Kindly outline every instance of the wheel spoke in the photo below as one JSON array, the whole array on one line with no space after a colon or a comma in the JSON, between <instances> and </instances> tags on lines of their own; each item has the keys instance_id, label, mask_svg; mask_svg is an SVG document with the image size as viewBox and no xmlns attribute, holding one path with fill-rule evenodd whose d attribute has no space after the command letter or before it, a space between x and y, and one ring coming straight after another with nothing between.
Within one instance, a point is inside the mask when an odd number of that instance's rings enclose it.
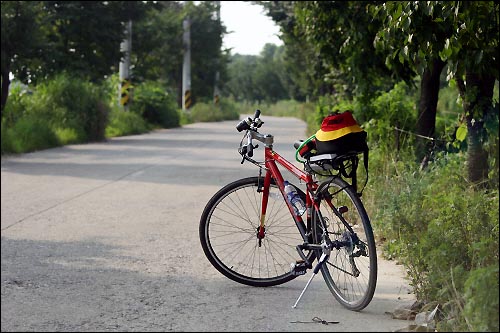
<instances>
[{"instance_id":1,"label":"wheel spoke","mask_svg":"<svg viewBox=\"0 0 500 333\"><path fill-rule=\"evenodd\" d=\"M264 238L260 240L258 236L263 191L257 191L258 178L252 177L230 184L218 192L206 206L200 222L200 237L205 253L215 268L229 278L241 283L258 286L268 286L280 284L288 281L296 277L290 271L290 263L300 259L295 247L304 242L295 222L281 193L275 184L271 184L265 223Z\"/></svg>"},{"instance_id":2,"label":"wheel spoke","mask_svg":"<svg viewBox=\"0 0 500 333\"><path fill-rule=\"evenodd\" d=\"M352 310L360 310L368 305L374 294L377 270L375 244L369 219L358 196L343 180L336 178L327 185L320 186L324 198L329 198L321 201L320 206L320 211L328 226L327 228L328 236L332 242L343 245L338 249L332 249L328 260L321 270L325 281L333 295L341 304ZM313 226L315 242L319 243L323 240L318 213L314 215ZM344 206L342 216L337 208Z\"/></svg>"}]
</instances>

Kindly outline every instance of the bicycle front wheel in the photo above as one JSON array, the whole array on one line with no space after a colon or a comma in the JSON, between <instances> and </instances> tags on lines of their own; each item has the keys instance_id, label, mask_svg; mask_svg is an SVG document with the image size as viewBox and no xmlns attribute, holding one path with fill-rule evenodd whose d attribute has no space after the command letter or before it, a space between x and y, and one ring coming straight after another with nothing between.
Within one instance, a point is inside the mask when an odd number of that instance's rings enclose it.
<instances>
[{"instance_id":1,"label":"bicycle front wheel","mask_svg":"<svg viewBox=\"0 0 500 333\"><path fill-rule=\"evenodd\" d=\"M291 271L291 264L300 258L295 247L304 241L280 191L273 181L270 187L268 204L265 219L265 235L263 239L257 238L262 201L263 177L251 177L238 180L225 186L217 192L207 204L202 214L199 229L199 234L202 247L207 257L214 267L227 277L237 282L252 286L263 287L277 285L290 281L296 277ZM298 188L298 194L305 198L305 194Z\"/></svg>"},{"instance_id":2,"label":"bicycle front wheel","mask_svg":"<svg viewBox=\"0 0 500 333\"><path fill-rule=\"evenodd\" d=\"M377 276L377 263L376 248L372 228L366 211L359 197L348 183L338 177L334 177L322 182L316 193L320 193L320 210L323 223L317 213L313 219L313 232L315 243L321 243L327 237L339 246L332 249L328 259L321 267L321 272L328 287L334 296L342 305L351 310L358 311L364 308L370 303L375 291ZM322 232L326 229L327 233Z\"/></svg>"}]
</instances>

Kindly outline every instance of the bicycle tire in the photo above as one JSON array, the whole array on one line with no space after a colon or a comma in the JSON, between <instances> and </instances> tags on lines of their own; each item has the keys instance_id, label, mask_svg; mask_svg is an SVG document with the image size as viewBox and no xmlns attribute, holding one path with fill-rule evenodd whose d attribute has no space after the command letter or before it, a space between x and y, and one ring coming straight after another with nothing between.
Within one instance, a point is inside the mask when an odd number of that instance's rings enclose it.
<instances>
[{"instance_id":1,"label":"bicycle tire","mask_svg":"<svg viewBox=\"0 0 500 333\"><path fill-rule=\"evenodd\" d=\"M359 311L366 307L372 300L376 286L377 276L377 262L376 247L372 227L367 213L359 197L350 185L339 177L333 177L321 183L317 191L321 199L320 204L320 212L326 222L329 236L332 241L341 241L350 245L332 249L327 261L321 267L322 275L329 289L338 302L350 310ZM321 243L323 230L320 226L320 218L316 213L313 218L313 238L316 243ZM341 214L343 218L356 234L354 236L331 207L329 200L338 211L340 207L346 207L339 210L347 211ZM357 236L360 242L355 241ZM356 270L360 271L357 277ZM351 257L354 263L350 262Z\"/></svg>"},{"instance_id":2,"label":"bicycle tire","mask_svg":"<svg viewBox=\"0 0 500 333\"><path fill-rule=\"evenodd\" d=\"M259 184L263 184L263 177L250 177L235 181L221 188L208 202L201 216L199 228L199 234L202 247L207 258L216 269L231 280L250 286L263 287L278 285L290 281L296 277L291 271L291 263L295 263L300 258L295 247L304 242L282 195L274 181L271 182L269 199L265 222L265 234L260 247L257 235L257 229L260 223L259 219L262 201L262 191L258 192ZM298 192L305 200L305 194L297 187ZM311 258L313 250L306 255Z\"/></svg>"}]
</instances>

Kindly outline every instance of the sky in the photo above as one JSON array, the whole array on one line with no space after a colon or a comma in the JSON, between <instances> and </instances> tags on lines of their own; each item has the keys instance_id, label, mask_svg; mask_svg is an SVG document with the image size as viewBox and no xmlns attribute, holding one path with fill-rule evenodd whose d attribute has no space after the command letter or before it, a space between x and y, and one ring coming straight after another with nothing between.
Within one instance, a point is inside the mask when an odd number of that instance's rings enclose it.
<instances>
[{"instance_id":1,"label":"sky","mask_svg":"<svg viewBox=\"0 0 500 333\"><path fill-rule=\"evenodd\" d=\"M279 27L267 16L264 13L263 7L259 5L253 5L247 2L241 1L221 1L221 20L226 27L227 31L234 33L229 33L224 36L223 46L227 48L232 48L231 54L259 55L266 43L272 43L278 45L284 45L277 35L279 34Z\"/></svg>"}]
</instances>

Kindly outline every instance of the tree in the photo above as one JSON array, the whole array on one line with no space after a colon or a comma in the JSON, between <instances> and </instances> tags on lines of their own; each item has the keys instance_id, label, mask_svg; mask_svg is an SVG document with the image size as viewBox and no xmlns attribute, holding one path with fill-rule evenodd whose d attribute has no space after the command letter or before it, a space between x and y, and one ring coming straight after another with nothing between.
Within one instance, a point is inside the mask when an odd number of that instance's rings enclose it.
<instances>
[{"instance_id":1,"label":"tree","mask_svg":"<svg viewBox=\"0 0 500 333\"><path fill-rule=\"evenodd\" d=\"M291 98L284 84L285 80L289 79L283 65L283 61L282 56L283 46L279 47L273 44L268 43L264 47L259 56L237 54L231 57L231 61L228 66L228 71L230 79L227 85L224 94L231 95L238 101L263 102L275 103L279 100Z\"/></svg>"},{"instance_id":2,"label":"tree","mask_svg":"<svg viewBox=\"0 0 500 333\"><path fill-rule=\"evenodd\" d=\"M20 1L13 2L2 0L2 111L6 101L9 83L8 76L10 71L20 82L33 84L62 72L66 72L96 81L100 81L117 70L121 55L120 44L123 39L124 23L131 19L139 19L150 3L139 1L35 1L28 2Z\"/></svg>"},{"instance_id":3,"label":"tree","mask_svg":"<svg viewBox=\"0 0 500 333\"><path fill-rule=\"evenodd\" d=\"M307 98L325 94L332 91L331 83L325 80L327 71L323 65L322 60L318 55L314 45L308 42L303 31L299 27L297 17L295 11L296 1L253 1L253 3L261 5L266 10L266 14L280 27L280 38L285 42L280 54L283 69L280 73L280 75L286 74L281 80L291 98L304 102Z\"/></svg>"},{"instance_id":4,"label":"tree","mask_svg":"<svg viewBox=\"0 0 500 333\"><path fill-rule=\"evenodd\" d=\"M46 26L45 31L48 40L43 53L44 66L39 71L43 78L62 71L67 71L95 81L103 80L105 76L117 71L121 56L120 45L124 37L124 24L130 20L137 20L143 15L148 4L140 1L45 1L43 10L47 13L50 24Z\"/></svg>"},{"instance_id":5,"label":"tree","mask_svg":"<svg viewBox=\"0 0 500 333\"><path fill-rule=\"evenodd\" d=\"M40 22L41 2L12 1L1 1L1 76L2 80L1 97L1 115L3 118L3 112L8 96L10 81L9 75L12 71L17 77L21 72L28 73L28 69L27 63L37 58L38 54L38 46L43 43L43 37L40 31Z\"/></svg>"},{"instance_id":6,"label":"tree","mask_svg":"<svg viewBox=\"0 0 500 333\"><path fill-rule=\"evenodd\" d=\"M254 101L259 99L258 92L253 80L253 70L257 67L258 57L253 55L243 55L237 54L230 57L230 61L228 65L228 74L229 78L225 88L223 91L224 95L233 97L237 101Z\"/></svg>"},{"instance_id":7,"label":"tree","mask_svg":"<svg viewBox=\"0 0 500 333\"><path fill-rule=\"evenodd\" d=\"M136 21L132 30L133 34L132 38L133 42L132 55L133 78L135 83L139 83L147 81L159 81L173 92L177 92L177 100L181 104L182 84L182 66L183 56L182 37L183 31L182 22L184 14L183 8L181 4L177 2L160 2L158 6L149 9L145 15L144 19Z\"/></svg>"},{"instance_id":8,"label":"tree","mask_svg":"<svg viewBox=\"0 0 500 333\"><path fill-rule=\"evenodd\" d=\"M448 79L456 81L463 103L468 132L468 180L474 183L481 183L487 179L488 171L488 155L483 148L487 135L484 123L489 118L495 118L492 103L494 83L498 78L499 5L492 1L466 2L432 1L422 2L387 2L373 8L387 18L382 29L377 35L377 42L392 51L387 58L388 63L406 63L422 74L422 84L427 83L422 89L421 100L429 96L430 102L434 103L434 93L424 94L432 89L437 90L436 86L429 86L436 82L444 62L448 62L449 67ZM421 119L420 132L425 135L425 130L433 132L433 125L426 128L436 111L423 108L421 103L420 111Z\"/></svg>"},{"instance_id":9,"label":"tree","mask_svg":"<svg viewBox=\"0 0 500 333\"><path fill-rule=\"evenodd\" d=\"M484 147L488 136L487 129L488 121L495 120L498 125L498 104L496 110L492 104L494 83L499 80L499 11L500 5L492 1L484 2L468 2L445 6L445 10L455 12L454 18L454 34L444 48L442 56L448 58L452 65L450 75L456 79L458 88L463 101L464 109L468 132L468 178L471 183L484 183L488 178L488 154ZM498 127L496 127L497 148L498 152Z\"/></svg>"},{"instance_id":10,"label":"tree","mask_svg":"<svg viewBox=\"0 0 500 333\"><path fill-rule=\"evenodd\" d=\"M355 96L370 98L376 96L383 91L389 90L397 81L404 80L411 82L414 72L410 69L402 65L390 70L385 65L385 55L377 51L373 44L374 39L381 26L382 22L371 14L368 10L371 1L308 1L306 2L296 2L295 12L298 23L297 27L302 33L306 41L312 45L316 51L316 57L320 59L326 71L324 78L334 85L336 93L349 97Z\"/></svg>"},{"instance_id":11,"label":"tree","mask_svg":"<svg viewBox=\"0 0 500 333\"><path fill-rule=\"evenodd\" d=\"M386 63L389 68L396 66L404 65L419 74L421 78L416 131L419 136L416 140L416 159L425 165L432 149L432 141L421 137L434 138L438 98L439 94L441 73L446 64L439 55L439 51L443 48L445 40L452 34L451 25L447 19L443 17L441 4L428 2L390 1L380 5L371 6L371 11L384 23L375 38L375 46L387 54Z\"/></svg>"},{"instance_id":12,"label":"tree","mask_svg":"<svg viewBox=\"0 0 500 333\"><path fill-rule=\"evenodd\" d=\"M253 82L260 93L260 94L265 101L273 103L277 102L278 100L287 99L288 95L282 84L278 71L280 59L277 56L278 47L276 45L267 43L264 47L258 59L257 67L252 70L254 78Z\"/></svg>"},{"instance_id":13,"label":"tree","mask_svg":"<svg viewBox=\"0 0 500 333\"><path fill-rule=\"evenodd\" d=\"M369 97L401 80L411 83L418 73L421 77L421 91L417 129L419 135L434 136L435 120L440 74L446 62L450 70L448 77L455 79L463 97L468 131L469 155L468 172L471 182L481 182L487 174L487 154L481 146L485 139L484 119L492 118L491 96L494 83L498 78L498 32L499 28L498 5L491 1L471 2L431 1L424 2L396 1L381 2L367 1L309 1L291 3L297 23L293 28L293 36L302 38L306 45L312 45L316 51L316 58L320 60L327 73L317 72L326 80L333 84L337 93L343 93L347 96ZM290 11L277 11L273 14L283 22L294 22L288 18ZM418 145L418 156L425 154L425 147ZM268 8L276 7L274 2L264 2Z\"/></svg>"},{"instance_id":14,"label":"tree","mask_svg":"<svg viewBox=\"0 0 500 333\"><path fill-rule=\"evenodd\" d=\"M213 97L213 92L215 81L216 72L219 71L220 77L219 86L221 90L227 77L226 70L226 65L228 61L228 52L222 50L222 42L223 36L226 32L225 26L222 25L220 21L216 19L215 14L217 10L217 1L201 1L197 6L186 6L186 14L191 18L191 32L192 86L192 97L194 102L197 100L204 100L211 101Z\"/></svg>"},{"instance_id":15,"label":"tree","mask_svg":"<svg viewBox=\"0 0 500 333\"><path fill-rule=\"evenodd\" d=\"M102 1L44 1L42 5L43 19L42 32L44 36L44 41L38 53L38 59L43 65L38 67L30 66L29 77L25 77L22 72L15 76L23 81L29 80L34 83L40 79L44 79L56 73L67 71L95 81L103 80L104 76L116 71L121 57L120 44L123 39L124 23L131 19L137 19L143 11L142 7L146 5L139 1L118 1L114 2Z\"/></svg>"},{"instance_id":16,"label":"tree","mask_svg":"<svg viewBox=\"0 0 500 333\"><path fill-rule=\"evenodd\" d=\"M2 111L7 97L10 71L20 82L34 84L64 71L97 82L109 75L118 72L118 67L121 57L120 44L124 37L124 23L133 20L132 74L138 83L148 80L159 80L173 91L178 90L179 101L182 93L180 84L182 75L182 21L186 15L190 15L192 20L192 86L194 98L211 99L213 92L215 73L220 72L220 87L225 83L227 75L225 69L228 59L227 52L221 50L223 34L226 28L213 16L217 9L217 1L204 1L195 6L191 1L183 5L177 2L125 1L65 1L7 2L2 1Z\"/></svg>"},{"instance_id":17,"label":"tree","mask_svg":"<svg viewBox=\"0 0 500 333\"><path fill-rule=\"evenodd\" d=\"M217 9L217 3L213 1L204 1L196 5L192 2L181 4L177 2L160 2L148 10L145 18L136 22L133 32L132 62L134 80L138 83L148 80L160 81L172 91L176 91L178 104L182 104L183 27L182 23L186 16L190 16L191 24L190 30L191 42L191 86L193 102L200 100L211 100L213 95L215 72L219 72L220 78L219 87L223 86L227 79L226 67L228 60L227 52L222 49L222 39L227 30L215 16Z\"/></svg>"}]
</instances>

